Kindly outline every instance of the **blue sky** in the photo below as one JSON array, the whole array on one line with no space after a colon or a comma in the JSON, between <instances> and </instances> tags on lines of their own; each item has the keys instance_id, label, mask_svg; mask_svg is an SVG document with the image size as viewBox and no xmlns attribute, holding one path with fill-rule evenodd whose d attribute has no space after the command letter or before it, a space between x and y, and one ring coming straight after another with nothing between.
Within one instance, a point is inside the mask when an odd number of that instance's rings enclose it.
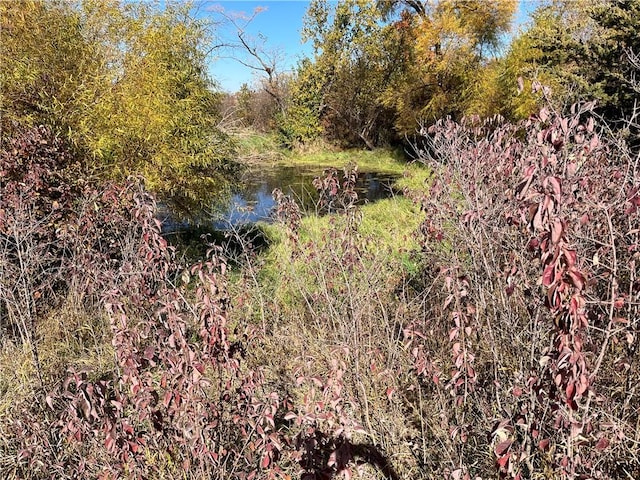
<instances>
[{"instance_id":1,"label":"blue sky","mask_svg":"<svg viewBox=\"0 0 640 480\"><path fill-rule=\"evenodd\" d=\"M279 65L281 70L293 69L301 57L308 56L313 52L309 44L302 44L300 37L305 12L309 2L298 0L257 0L251 1L229 0L223 1L207 0L201 3L200 14L215 16L215 13L207 13L210 8L222 7L227 12L242 12L250 16L257 7L263 7L264 11L258 13L247 29L247 34L258 40L258 36L262 35L267 49L278 50L282 59ZM230 58L219 58L211 63L210 72L224 90L231 92L237 91L242 83L251 83L255 78L255 72ZM516 21L516 27L525 23L529 15L544 0L520 0ZM230 36L233 32L223 30L222 35Z\"/></svg>"}]
</instances>

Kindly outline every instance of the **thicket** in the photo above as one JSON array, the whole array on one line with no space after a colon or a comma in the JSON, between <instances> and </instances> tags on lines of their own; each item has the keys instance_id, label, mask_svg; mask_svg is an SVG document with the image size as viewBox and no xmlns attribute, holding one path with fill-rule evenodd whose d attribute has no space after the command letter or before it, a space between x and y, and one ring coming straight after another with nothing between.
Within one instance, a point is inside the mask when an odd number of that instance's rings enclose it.
<instances>
[{"instance_id":1,"label":"thicket","mask_svg":"<svg viewBox=\"0 0 640 480\"><path fill-rule=\"evenodd\" d=\"M640 158L593 120L591 105L573 106L568 117L544 110L521 125L441 121L426 132L431 160L438 174L425 201L424 248L436 279L428 318L449 319L439 324L431 320L417 323L414 353L417 367L433 395L446 390L451 396L439 396L449 419L451 449L460 452L461 468L472 473L475 445L490 447L500 475L509 478L616 478L638 476L637 416L634 384L639 380L636 359L640 290L637 268L639 240L638 222ZM443 362L448 348L453 365Z\"/></svg>"},{"instance_id":2,"label":"thicket","mask_svg":"<svg viewBox=\"0 0 640 480\"><path fill-rule=\"evenodd\" d=\"M125 179L130 175L144 175L148 188L160 194L198 202L223 193L234 175L233 142L219 127L221 98L216 85L207 75L206 54L210 32L206 23L192 19L189 4L169 2L162 6L137 2L93 1L20 0L0 3L1 28L0 57L3 67L0 73L0 124L3 138L9 138L14 130L46 124L83 154L79 156L85 169L104 178Z\"/></svg>"},{"instance_id":3,"label":"thicket","mask_svg":"<svg viewBox=\"0 0 640 480\"><path fill-rule=\"evenodd\" d=\"M0 173L0 473L3 478L419 478L640 478L638 335L640 331L640 155L625 143L638 129L632 116L621 133L600 118L611 113L591 103L565 108L539 82L531 96L523 79L518 116L544 99L554 103L517 124L501 118L429 121L419 132L416 153L432 172L423 190L413 189L385 215L394 218L376 229L355 202L356 169L329 170L315 182L324 216L303 218L298 204L276 191L278 220L271 249L260 257L247 248L237 271L229 272L223 252L214 246L195 264L183 263L162 236L154 199L136 173L144 173L153 188L154 173L201 174L210 185L208 151L224 156L229 144L213 127L216 95L203 84L198 28L179 19L186 10L113 3L0 2L3 23L2 126ZM287 137L294 144L321 132L351 132L351 140L384 141L369 125L390 125L367 95L384 83L385 55L366 43L368 30L385 46L398 35L421 35L422 53L433 51L433 63L416 78L440 78L448 95L460 95L457 69L438 73L439 50L462 38L464 66L479 61L476 49L492 43L506 16L463 16L451 6L476 3L446 2L429 12L421 2L341 3L342 21L328 22L322 2L313 2L320 37L339 47L351 40L352 56L340 60L343 72L332 72L329 63L306 63L292 88L300 110ZM620 78L606 73L603 90L628 106L634 97L632 38L612 34L603 35L604 47L621 38L625 50L614 50L628 68ZM597 2L601 29L616 19L633 24L633 3L617 1L607 13ZM377 14L401 15L397 30L380 31ZM421 208L424 221L412 237L407 231L414 218L408 198ZM365 89L352 82L368 71L359 61L376 63ZM315 116L345 101L352 110ZM496 20L495 30L477 29L487 18ZM349 22L362 8L370 14ZM504 64L519 69L517 57ZM424 97L439 103L437 91ZM440 21L428 28L431 13ZM319 82L331 73L334 83Z\"/></svg>"},{"instance_id":4,"label":"thicket","mask_svg":"<svg viewBox=\"0 0 640 480\"><path fill-rule=\"evenodd\" d=\"M318 422L323 441L336 450L325 466L335 468L335 458L347 458L363 478L487 478L634 478L640 474L636 403L638 322L640 318L640 281L638 277L640 158L604 126L594 120L592 105L575 106L568 117L547 111L518 124L470 119L460 124L446 119L423 131L421 157L433 170L427 193L420 201L426 217L420 233L422 250L411 255L421 266L419 275L408 271L404 262L360 228L362 217L351 205L351 171L340 181L333 171L317 182L324 198L344 211L311 237L294 204L281 196L279 212L286 220L289 257L279 257L277 277L269 268L254 299L246 288L242 307L274 338L266 344L265 360L283 383L290 377L314 387L302 397L304 402L319 398L325 422ZM276 352L285 348L285 361L279 361ZM348 444L340 435L351 431Z\"/></svg>"},{"instance_id":5,"label":"thicket","mask_svg":"<svg viewBox=\"0 0 640 480\"><path fill-rule=\"evenodd\" d=\"M306 143L320 136L337 144L370 148L401 142L416 136L416 122L430 124L449 115L457 122L465 116L480 115L486 118L498 113L511 121L524 120L549 103L564 113L577 101L597 101L596 112L617 129L629 129L635 123L627 121L637 115L639 52L637 29L640 13L637 1L580 0L543 2L532 14L530 20L515 32L513 22L518 3L511 0L477 1L440 0L436 2L406 1L363 2L346 0L332 4L319 0L309 4L302 39L313 43L314 56L300 63L289 87L284 115L279 124L287 138ZM546 88L531 89L538 83Z\"/></svg>"},{"instance_id":6,"label":"thicket","mask_svg":"<svg viewBox=\"0 0 640 480\"><path fill-rule=\"evenodd\" d=\"M343 179L333 170L316 182L323 207L333 212L318 238L306 235L298 206L284 195L276 195L286 234L276 268L259 267L266 257L249 262L230 287L224 259L215 248L196 265L181 265L161 235L152 199L137 183L101 185L67 175L76 161L64 143L43 126L15 136L1 156L1 314L4 360L19 368L3 372L1 468L7 478L93 478L182 477L247 478L361 476L365 478L468 478L497 475L507 478L616 478L640 475L636 398L640 280L637 275L640 198L640 159L594 120L588 107L575 107L570 118L544 111L521 124L441 121L424 133L423 159L433 170L428 195L420 201L426 217L418 238L423 250L393 250L412 243L399 238L391 250L362 229L363 217L354 203L355 170L347 170Z\"/></svg>"},{"instance_id":7,"label":"thicket","mask_svg":"<svg viewBox=\"0 0 640 480\"><path fill-rule=\"evenodd\" d=\"M152 197L134 179L122 185L89 183L69 176L68 163L74 160L63 142L42 126L25 132L11 140L0 158L2 188L0 225L2 281L0 285L0 319L3 332L3 354L11 353L30 365L15 373L32 379L25 383L7 371L3 376L1 467L4 478L97 478L181 477L185 471L191 476L237 477L268 467L277 458L281 440L273 419L284 399L267 387L259 370L248 368L242 359L252 334L250 325L230 327L226 324L227 307L225 264L213 247L203 261L191 266L178 265L172 249L162 237Z\"/></svg>"}]
</instances>

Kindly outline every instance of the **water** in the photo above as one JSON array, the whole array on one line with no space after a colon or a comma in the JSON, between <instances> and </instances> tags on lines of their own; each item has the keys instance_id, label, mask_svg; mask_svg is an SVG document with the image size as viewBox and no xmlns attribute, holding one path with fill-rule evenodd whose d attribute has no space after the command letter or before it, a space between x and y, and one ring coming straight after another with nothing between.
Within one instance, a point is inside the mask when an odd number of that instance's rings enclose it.
<instances>
[{"instance_id":1,"label":"water","mask_svg":"<svg viewBox=\"0 0 640 480\"><path fill-rule=\"evenodd\" d=\"M323 174L322 170L317 168L281 166L260 171L249 171L242 180L242 187L233 193L226 208L214 223L215 228L223 230L231 226L251 224L261 221L272 222L272 213L276 205L271 192L277 188L294 198L304 211L311 212L316 210L318 195L312 184L314 178ZM394 193L392 186L397 177L392 175L375 172L359 172L356 188L358 195L358 205L390 197Z\"/></svg>"},{"instance_id":2,"label":"water","mask_svg":"<svg viewBox=\"0 0 640 480\"><path fill-rule=\"evenodd\" d=\"M218 206L208 211L196 212L190 220L173 213L167 204L159 204L158 218L162 221L162 232L169 242L179 248L181 252L194 261L204 257L209 241L222 246L229 259L242 254L248 245L257 252L267 245L267 241L261 228L257 227L258 222L273 222L272 214L276 206L271 192L277 188L294 198L306 213L315 212L319 196L312 184L313 179L323 174L322 168L280 166L246 171L237 188L230 197L226 205ZM389 197L394 194L392 186L397 176L370 171L359 173L355 189L358 195L358 205ZM209 240L203 242L203 235ZM340 181L342 172L338 171Z\"/></svg>"},{"instance_id":3,"label":"water","mask_svg":"<svg viewBox=\"0 0 640 480\"><path fill-rule=\"evenodd\" d=\"M306 213L315 212L319 196L312 184L313 179L323 174L323 168L280 166L247 170L226 204L212 208L210 212L206 211L198 212L189 220L172 212L167 204L159 204L158 218L162 221L162 235L186 257L193 261L203 259L210 242L222 247L230 263L242 263L241 257L248 249L258 252L269 244L258 222L272 222L276 204L271 192L278 187L284 193L293 197ZM358 197L358 205L390 197L394 193L392 186L397 177L392 175L369 171L359 173L356 186ZM342 172L338 171L339 177L342 181Z\"/></svg>"}]
</instances>

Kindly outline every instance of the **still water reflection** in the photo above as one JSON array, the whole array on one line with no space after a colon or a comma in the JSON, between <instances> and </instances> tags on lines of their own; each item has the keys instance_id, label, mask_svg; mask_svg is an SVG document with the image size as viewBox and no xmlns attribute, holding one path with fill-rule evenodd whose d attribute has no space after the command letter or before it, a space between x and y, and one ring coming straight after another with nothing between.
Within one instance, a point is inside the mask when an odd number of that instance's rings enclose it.
<instances>
[{"instance_id":1,"label":"still water reflection","mask_svg":"<svg viewBox=\"0 0 640 480\"><path fill-rule=\"evenodd\" d=\"M204 228L208 230L223 231L233 228L254 224L260 221L267 222L273 221L272 213L275 207L275 201L272 196L273 189L278 188L291 197L308 213L315 211L319 195L312 184L314 178L323 174L322 168L314 168L286 166L256 168L246 171L238 186L232 193L226 205L217 206L209 211L197 212L191 220L180 219L165 205L161 205L159 215L163 223L163 230L165 234ZM356 186L359 205L389 197L394 194L392 186L397 176L371 171L359 173Z\"/></svg>"},{"instance_id":2,"label":"still water reflection","mask_svg":"<svg viewBox=\"0 0 640 480\"><path fill-rule=\"evenodd\" d=\"M223 229L230 224L234 226L262 221L272 221L271 215L275 206L275 202L271 194L274 189L279 188L286 194L291 195L305 211L310 212L314 211L317 205L318 195L312 184L313 179L322 174L322 170L309 168L291 167L281 167L260 171L248 172L242 182L241 186L232 196L226 208L214 224L216 228ZM359 172L356 188L358 195L358 203L362 204L389 197L393 194L392 185L397 177L387 174L382 174L378 172Z\"/></svg>"}]
</instances>

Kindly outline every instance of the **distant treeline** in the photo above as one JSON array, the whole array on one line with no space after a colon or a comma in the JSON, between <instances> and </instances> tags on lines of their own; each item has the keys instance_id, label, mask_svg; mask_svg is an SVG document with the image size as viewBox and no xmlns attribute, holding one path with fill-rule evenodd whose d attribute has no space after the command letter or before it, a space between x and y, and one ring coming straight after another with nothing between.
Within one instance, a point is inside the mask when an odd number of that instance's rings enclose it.
<instances>
[{"instance_id":1,"label":"distant treeline","mask_svg":"<svg viewBox=\"0 0 640 480\"><path fill-rule=\"evenodd\" d=\"M637 78L640 62L640 3L634 0L608 1L560 0L540 3L529 22L513 32L517 0L443 0L436 2L402 0L369 2L346 0L337 3L314 0L307 11L303 37L312 42L315 50L314 58L302 60L294 74L251 88L245 85L235 96L238 111L246 123L263 128L278 128L285 141L293 145L308 142L320 136L346 146L366 146L370 148L398 141L415 134L420 127L449 116L456 120L472 115L487 117L499 114L510 120L525 119L545 105L561 112L577 101L597 101L596 112L617 129L635 115L640 88ZM284 98L285 111L275 109L274 90Z\"/></svg>"}]
</instances>

